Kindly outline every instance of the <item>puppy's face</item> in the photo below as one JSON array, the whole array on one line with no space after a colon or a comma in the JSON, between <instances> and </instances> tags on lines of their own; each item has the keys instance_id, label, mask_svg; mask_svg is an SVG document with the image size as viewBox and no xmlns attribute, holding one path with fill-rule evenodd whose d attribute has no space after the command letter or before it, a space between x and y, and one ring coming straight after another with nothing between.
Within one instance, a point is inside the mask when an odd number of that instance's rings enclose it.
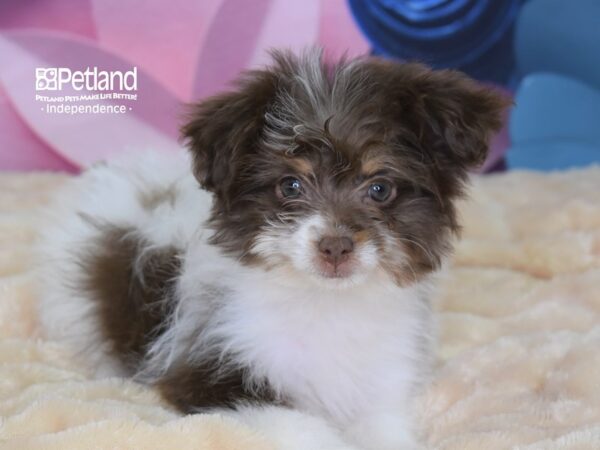
<instances>
[{"instance_id":1,"label":"puppy's face","mask_svg":"<svg viewBox=\"0 0 600 450\"><path fill-rule=\"evenodd\" d=\"M267 70L252 72L238 82L238 91L218 96L197 105L189 123L182 129L194 155L194 171L202 186L216 194L211 224L215 232L212 242L246 264L261 265L267 269L277 268L337 286L357 283L380 271L401 285L410 284L438 267L450 247L450 236L458 230L453 202L460 194L468 170L485 160L488 136L501 125L500 115L507 101L453 71L433 72L417 64L398 64L372 59L362 59L331 66L324 64L317 52L298 57L287 54L274 54L275 64Z\"/></svg>"}]
</instances>

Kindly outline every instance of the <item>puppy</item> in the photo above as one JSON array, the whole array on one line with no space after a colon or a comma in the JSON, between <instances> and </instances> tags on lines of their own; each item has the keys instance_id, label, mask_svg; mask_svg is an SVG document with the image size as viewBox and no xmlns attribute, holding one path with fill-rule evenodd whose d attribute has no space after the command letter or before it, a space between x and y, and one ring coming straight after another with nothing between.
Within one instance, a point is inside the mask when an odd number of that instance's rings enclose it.
<instances>
[{"instance_id":1,"label":"puppy","mask_svg":"<svg viewBox=\"0 0 600 450\"><path fill-rule=\"evenodd\" d=\"M317 50L299 56L275 51L271 67L243 74L233 91L213 97L195 106L182 132L190 153L132 155L88 171L65 188L50 211L56 217L45 224L42 242L41 315L49 336L65 340L99 375L128 374L157 387L167 401L183 412L210 410L237 411L251 422L267 410L271 429L277 414L261 405L289 408L323 418L348 442L376 450L408 448L415 444L410 401L431 372L433 330L430 293L459 227L453 202L462 195L468 171L485 161L489 135L500 127L505 100L455 71L432 71L419 64L399 64L369 57L327 65Z\"/></svg>"}]
</instances>

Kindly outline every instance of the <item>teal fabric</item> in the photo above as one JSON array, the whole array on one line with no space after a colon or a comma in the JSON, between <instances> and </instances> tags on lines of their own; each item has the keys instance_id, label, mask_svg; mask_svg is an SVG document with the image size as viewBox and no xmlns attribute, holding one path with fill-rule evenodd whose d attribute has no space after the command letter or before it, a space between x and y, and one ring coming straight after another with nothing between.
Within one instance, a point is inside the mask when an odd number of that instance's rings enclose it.
<instances>
[{"instance_id":1,"label":"teal fabric","mask_svg":"<svg viewBox=\"0 0 600 450\"><path fill-rule=\"evenodd\" d=\"M600 0L580 0L569 2L562 0L531 0L523 8L516 26L515 50L519 72L525 75L517 91L515 98L516 105L511 115L510 130L512 146L507 155L509 168L525 168L543 170L551 170L578 167L600 162Z\"/></svg>"},{"instance_id":2,"label":"teal fabric","mask_svg":"<svg viewBox=\"0 0 600 450\"><path fill-rule=\"evenodd\" d=\"M515 97L515 105L510 120L510 130L512 147L507 154L508 165L512 168L528 168L546 170L583 166L600 161L600 91L579 81L559 75L541 73L527 76L523 81Z\"/></svg>"},{"instance_id":3,"label":"teal fabric","mask_svg":"<svg viewBox=\"0 0 600 450\"><path fill-rule=\"evenodd\" d=\"M539 139L574 139L586 142L600 144L600 91L577 80L554 74L539 73L530 75L523 80L515 98L516 105L513 110L510 123L511 135L515 143L524 142Z\"/></svg>"},{"instance_id":4,"label":"teal fabric","mask_svg":"<svg viewBox=\"0 0 600 450\"><path fill-rule=\"evenodd\" d=\"M515 53L519 72L524 75L537 72L552 72L581 80L591 86L600 89L600 0L531 0L522 7L516 24L515 37Z\"/></svg>"}]
</instances>

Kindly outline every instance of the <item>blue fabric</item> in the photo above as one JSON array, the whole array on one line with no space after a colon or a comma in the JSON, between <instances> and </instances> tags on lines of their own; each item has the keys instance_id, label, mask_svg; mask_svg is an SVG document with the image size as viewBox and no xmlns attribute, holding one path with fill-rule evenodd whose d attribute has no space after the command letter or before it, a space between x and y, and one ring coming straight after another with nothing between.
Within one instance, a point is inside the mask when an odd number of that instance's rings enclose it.
<instances>
[{"instance_id":1,"label":"blue fabric","mask_svg":"<svg viewBox=\"0 0 600 450\"><path fill-rule=\"evenodd\" d=\"M510 132L513 144L507 155L510 168L524 168L546 170L583 166L600 161L600 91L589 85L564 76L553 74L538 73L527 76L523 81L515 97L515 105L510 120Z\"/></svg>"},{"instance_id":2,"label":"blue fabric","mask_svg":"<svg viewBox=\"0 0 600 450\"><path fill-rule=\"evenodd\" d=\"M516 106L511 116L510 129L513 145L507 155L509 167L549 170L581 166L600 162L600 25L600 0L579 0L572 2L561 0L530 0L523 8L516 23L515 42L519 74L526 75L515 97Z\"/></svg>"},{"instance_id":3,"label":"blue fabric","mask_svg":"<svg viewBox=\"0 0 600 450\"><path fill-rule=\"evenodd\" d=\"M513 146L507 154L507 164L509 169L522 169L542 171L554 171L588 166L592 164L598 164L600 156L600 147L593 144L574 140L567 140L555 139L553 140L539 140Z\"/></svg>"},{"instance_id":4,"label":"blue fabric","mask_svg":"<svg viewBox=\"0 0 600 450\"><path fill-rule=\"evenodd\" d=\"M517 65L521 75L537 72L553 72L581 80L600 90L600 0L578 0L574 1L556 0L532 0L523 7L516 24L515 41Z\"/></svg>"},{"instance_id":5,"label":"blue fabric","mask_svg":"<svg viewBox=\"0 0 600 450\"><path fill-rule=\"evenodd\" d=\"M406 60L419 60L437 68L458 68L479 79L504 84L509 83L514 72L514 58L512 44L513 24L520 6L524 0L348 0L357 22L371 43L375 54Z\"/></svg>"}]
</instances>

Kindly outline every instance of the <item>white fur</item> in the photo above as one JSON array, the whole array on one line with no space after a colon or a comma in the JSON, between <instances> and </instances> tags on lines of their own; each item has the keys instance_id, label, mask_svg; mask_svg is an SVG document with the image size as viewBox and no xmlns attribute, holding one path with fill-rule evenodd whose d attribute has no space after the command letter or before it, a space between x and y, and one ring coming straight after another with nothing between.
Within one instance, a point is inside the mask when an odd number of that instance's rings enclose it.
<instances>
[{"instance_id":1,"label":"white fur","mask_svg":"<svg viewBox=\"0 0 600 450\"><path fill-rule=\"evenodd\" d=\"M224 411L223 414L232 416L254 429L259 430L268 438L274 441L278 449L293 450L357 450L357 447L350 446L339 431L321 418L286 408L274 406L259 407L241 406L235 411Z\"/></svg>"},{"instance_id":2,"label":"white fur","mask_svg":"<svg viewBox=\"0 0 600 450\"><path fill-rule=\"evenodd\" d=\"M411 402L415 388L426 379L431 355L432 326L428 300L430 282L400 289L376 263L375 250L368 245L357 249L361 270L349 284L321 283L309 269L306 246L310 235L323 224L318 215L305 221L289 244L293 263L268 270L243 266L206 242L207 232L201 227L210 209L211 196L199 189L189 170L188 158L182 154L131 156L106 166L95 167L68 185L50 208L52 218L47 219L42 245L42 318L49 335L66 341L101 374L112 373L119 367L108 358L96 326L93 303L84 294L73 289L73 284L82 275L72 256L85 249L99 231L81 216L119 226L133 226L154 245L173 245L185 250L181 274L177 282L178 303L169 328L152 346L140 377L151 380L158 377L176 361L190 354L200 360L206 352L233 354L237 362L249 366L256 381L266 378L274 389L291 399L296 409L325 418L349 439L364 447L381 450L412 447ZM150 210L141 206L140 192L170 188L175 192L174 202L163 202ZM280 240L265 235L256 245L256 251L267 251ZM272 420L257 420L257 426L269 430L277 428ZM247 406L239 412L241 418L253 417ZM282 436L289 432L289 425L281 428Z\"/></svg>"}]
</instances>

